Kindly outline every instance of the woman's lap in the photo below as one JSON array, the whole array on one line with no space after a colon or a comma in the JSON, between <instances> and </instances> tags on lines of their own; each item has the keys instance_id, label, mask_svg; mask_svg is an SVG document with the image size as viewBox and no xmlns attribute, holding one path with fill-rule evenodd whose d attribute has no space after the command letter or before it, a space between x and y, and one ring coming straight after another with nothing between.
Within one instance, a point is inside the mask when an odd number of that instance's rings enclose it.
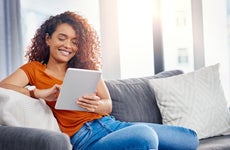
<instances>
[{"instance_id":1,"label":"woman's lap","mask_svg":"<svg viewBox=\"0 0 230 150\"><path fill-rule=\"evenodd\" d=\"M115 149L119 148L134 149L135 146L137 150L138 149L157 149L159 143L159 149L181 150L179 149L193 150L197 148L198 142L195 132L186 128L155 124L151 123L140 123L122 122L114 120L112 116L107 116L107 117L87 123L71 138L71 143L74 145L75 149L95 149L106 148L106 147L110 149L115 148ZM140 145L145 145L145 148L141 148Z\"/></svg>"}]
</instances>

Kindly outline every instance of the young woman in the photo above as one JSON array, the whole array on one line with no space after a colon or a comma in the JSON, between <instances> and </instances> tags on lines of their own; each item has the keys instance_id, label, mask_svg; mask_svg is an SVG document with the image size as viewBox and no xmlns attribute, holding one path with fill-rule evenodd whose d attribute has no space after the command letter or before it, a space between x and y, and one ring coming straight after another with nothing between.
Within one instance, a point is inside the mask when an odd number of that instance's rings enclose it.
<instances>
[{"instance_id":1,"label":"young woman","mask_svg":"<svg viewBox=\"0 0 230 150\"><path fill-rule=\"evenodd\" d=\"M105 149L127 149L134 150L132 149L145 150L149 149L192 150L196 150L198 143L197 136L195 132L189 129L178 127L147 123L140 123L122 122L109 115L112 110L112 104L109 92L102 78L99 81L96 92L76 98L76 104L86 109L86 112L65 110L57 110L54 108L66 71L68 67L96 70L100 70L101 66L100 47L98 38L96 33L90 26L84 18L73 12L68 11L61 14L51 17L40 26L32 40L32 44L27 52L29 62L22 66L9 76L0 82L0 87L11 89L32 97L45 99L46 103L51 109L58 122L61 131L69 135L72 144L74 149L90 149L94 150ZM28 84L35 88L25 89Z\"/></svg>"}]
</instances>

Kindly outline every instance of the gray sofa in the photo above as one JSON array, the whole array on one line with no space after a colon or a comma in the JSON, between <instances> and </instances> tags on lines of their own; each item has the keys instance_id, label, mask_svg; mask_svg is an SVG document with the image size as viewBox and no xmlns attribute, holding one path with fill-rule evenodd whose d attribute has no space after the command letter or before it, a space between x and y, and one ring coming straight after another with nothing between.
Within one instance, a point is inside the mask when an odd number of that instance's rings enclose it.
<instances>
[{"instance_id":1,"label":"gray sofa","mask_svg":"<svg viewBox=\"0 0 230 150\"><path fill-rule=\"evenodd\" d=\"M133 121L150 122L155 123L162 124L162 120L159 108L158 108L154 94L151 90L150 86L148 84L148 80L154 78L162 78L182 74L183 72L179 70L173 70L169 71L162 72L153 76L137 78L126 79L120 80L114 80L106 81L107 86L110 92L113 103L113 110L112 115L118 119L124 121ZM230 135L226 135L224 136L218 136L200 140L199 143L198 150L230 150Z\"/></svg>"},{"instance_id":2,"label":"gray sofa","mask_svg":"<svg viewBox=\"0 0 230 150\"><path fill-rule=\"evenodd\" d=\"M168 71L162 72L156 75L147 77L134 78L119 80L109 80L105 81L108 88L110 92L113 103L113 110L111 115L115 116L118 119L123 121L146 122L156 123L161 124L162 120L160 112L157 106L156 100L154 94L148 85L148 79L157 78L161 78L176 75L183 73L182 71L178 70ZM68 137L62 133L58 133L53 131L41 129L28 128L20 127L0 126L0 150L67 150L71 149ZM198 150L230 150L230 135L226 136L219 136L201 140L199 145Z\"/></svg>"}]
</instances>

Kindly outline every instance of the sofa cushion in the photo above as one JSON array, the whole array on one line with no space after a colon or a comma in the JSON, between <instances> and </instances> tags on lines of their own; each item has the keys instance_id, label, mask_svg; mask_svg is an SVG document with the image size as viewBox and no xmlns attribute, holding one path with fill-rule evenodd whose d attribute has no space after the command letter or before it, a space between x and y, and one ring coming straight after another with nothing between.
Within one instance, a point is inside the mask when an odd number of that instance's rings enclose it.
<instances>
[{"instance_id":1,"label":"sofa cushion","mask_svg":"<svg viewBox=\"0 0 230 150\"><path fill-rule=\"evenodd\" d=\"M46 104L44 100L42 100L34 99L30 97L15 91L2 88L0 88L0 125L12 126L27 127L45 129L56 131L60 132L60 130L57 122L52 112L48 106Z\"/></svg>"},{"instance_id":2,"label":"sofa cushion","mask_svg":"<svg viewBox=\"0 0 230 150\"><path fill-rule=\"evenodd\" d=\"M190 128L196 131L198 135L199 139L226 134L229 134L230 130L230 116L223 90L219 76L219 64L214 65L202 68L193 72L163 79L151 79L150 84L155 93L157 102L163 119L164 124L180 126Z\"/></svg>"},{"instance_id":3,"label":"sofa cushion","mask_svg":"<svg viewBox=\"0 0 230 150\"><path fill-rule=\"evenodd\" d=\"M199 145L197 149L198 150L229 150L230 148L230 144L229 139L230 141L230 135L226 135L224 136L220 136L214 137L203 139L199 141Z\"/></svg>"},{"instance_id":4,"label":"sofa cushion","mask_svg":"<svg viewBox=\"0 0 230 150\"><path fill-rule=\"evenodd\" d=\"M183 73L182 71L178 70L170 70L172 71L168 71L162 72L153 76L144 77L140 78L120 79L121 80L109 80L105 81L111 96L113 107L113 109L111 115L112 115L117 119L122 121L139 122L144 122L161 123L162 121L160 113L156 103L155 97L150 88L148 84L148 79L157 78L163 78Z\"/></svg>"}]
</instances>

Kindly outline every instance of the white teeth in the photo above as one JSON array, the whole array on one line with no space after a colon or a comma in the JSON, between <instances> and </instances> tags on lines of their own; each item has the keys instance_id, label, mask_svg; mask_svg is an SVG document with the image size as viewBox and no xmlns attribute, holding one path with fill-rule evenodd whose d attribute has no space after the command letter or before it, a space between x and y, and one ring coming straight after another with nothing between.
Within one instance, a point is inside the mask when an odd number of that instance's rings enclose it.
<instances>
[{"instance_id":1,"label":"white teeth","mask_svg":"<svg viewBox=\"0 0 230 150\"><path fill-rule=\"evenodd\" d=\"M64 55L66 56L70 54L70 52L64 51L61 50L60 52Z\"/></svg>"}]
</instances>

